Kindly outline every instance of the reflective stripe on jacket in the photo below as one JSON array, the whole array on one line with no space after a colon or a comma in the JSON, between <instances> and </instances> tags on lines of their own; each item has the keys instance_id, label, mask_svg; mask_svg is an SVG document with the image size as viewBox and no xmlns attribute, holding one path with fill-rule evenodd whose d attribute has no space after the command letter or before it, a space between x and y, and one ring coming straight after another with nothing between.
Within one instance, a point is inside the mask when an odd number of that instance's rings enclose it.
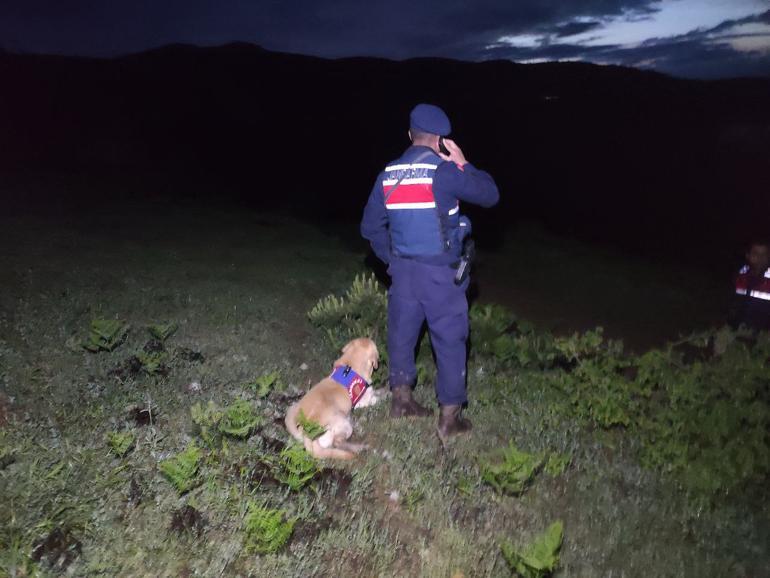
<instances>
[{"instance_id":1,"label":"reflective stripe on jacket","mask_svg":"<svg viewBox=\"0 0 770 578\"><path fill-rule=\"evenodd\" d=\"M457 228L458 211L454 209L445 216L440 214L433 189L433 179L437 168L443 161L435 152L421 148L411 148L399 159L385 168L382 175L382 189L388 217L391 243L391 250L393 254L407 257L439 255L449 250L451 236Z\"/></svg>"},{"instance_id":2,"label":"reflective stripe on jacket","mask_svg":"<svg viewBox=\"0 0 770 578\"><path fill-rule=\"evenodd\" d=\"M736 281L736 286L735 290L736 294L743 295L766 301L770 301L770 269L766 270L762 278L758 279L751 277L749 267L745 265L740 271Z\"/></svg>"}]
</instances>

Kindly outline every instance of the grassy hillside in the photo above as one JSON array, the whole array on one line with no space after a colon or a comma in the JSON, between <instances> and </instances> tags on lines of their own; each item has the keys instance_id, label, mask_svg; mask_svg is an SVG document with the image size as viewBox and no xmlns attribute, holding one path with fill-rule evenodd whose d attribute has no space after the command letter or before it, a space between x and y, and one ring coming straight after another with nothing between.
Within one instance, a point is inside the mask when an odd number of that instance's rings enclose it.
<instances>
[{"instance_id":1,"label":"grassy hillside","mask_svg":"<svg viewBox=\"0 0 770 578\"><path fill-rule=\"evenodd\" d=\"M355 437L373 447L350 464L315 464L293 449L281 421L288 404L328 372L335 352L326 330L311 325L306 313L326 294L342 295L357 274L366 271L364 247L332 228L322 229L282 216L156 203L101 212L3 217L0 241L0 573L21 576L43 571L81 576L510 576L511 552L521 552L558 519L564 522L558 576L767 576L768 505L766 493L753 482L740 485L740 492L695 493L679 470L641 464L647 441L627 426L603 427L590 408L562 401L548 380L567 374L559 367L484 353L480 336L468 371L473 434L443 448L435 435L434 419L389 421L386 404L355 412ZM677 275L648 263L523 230L508 237L498 253L483 253L477 276L481 301L504 301L513 311L561 334L606 322L609 334L633 336L634 325L649 312L661 311L660 329L638 345L708 325L719 317L720 280ZM499 453L511 444L540 462L518 487L506 476L526 459ZM128 325L94 336L99 352L85 350L94 319L117 319ZM593 297L595 289L611 284L622 302ZM426 382L416 392L422 401L433 404L432 390ZM695 280L705 297L701 308L690 299ZM621 400L620 406L634 421L639 416ZM571 382L573 388L592 383L588 377ZM387 379L384 368L377 373L377 386Z\"/></svg>"}]
</instances>

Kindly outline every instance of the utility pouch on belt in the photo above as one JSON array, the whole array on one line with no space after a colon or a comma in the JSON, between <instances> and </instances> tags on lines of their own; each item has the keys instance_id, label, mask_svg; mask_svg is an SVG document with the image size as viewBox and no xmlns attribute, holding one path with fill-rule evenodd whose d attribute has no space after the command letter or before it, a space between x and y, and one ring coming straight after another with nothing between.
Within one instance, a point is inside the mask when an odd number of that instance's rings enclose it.
<instances>
[{"instance_id":1,"label":"utility pouch on belt","mask_svg":"<svg viewBox=\"0 0 770 578\"><path fill-rule=\"evenodd\" d=\"M469 274L472 262L475 257L475 244L472 238L466 237L463 242L463 249L457 270L455 275L454 282L456 285L460 285L465 281Z\"/></svg>"}]
</instances>

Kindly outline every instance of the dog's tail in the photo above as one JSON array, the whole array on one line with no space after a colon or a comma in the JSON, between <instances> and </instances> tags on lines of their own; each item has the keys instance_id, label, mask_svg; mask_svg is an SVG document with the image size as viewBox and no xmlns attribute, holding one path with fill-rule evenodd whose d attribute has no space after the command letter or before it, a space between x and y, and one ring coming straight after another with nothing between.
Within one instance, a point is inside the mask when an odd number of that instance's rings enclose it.
<instances>
[{"instance_id":1,"label":"dog's tail","mask_svg":"<svg viewBox=\"0 0 770 578\"><path fill-rule=\"evenodd\" d=\"M299 428L297 422L297 417L299 410L299 403L296 403L288 409L285 419L285 426L292 437L299 441L303 441L303 439L307 439Z\"/></svg>"}]
</instances>

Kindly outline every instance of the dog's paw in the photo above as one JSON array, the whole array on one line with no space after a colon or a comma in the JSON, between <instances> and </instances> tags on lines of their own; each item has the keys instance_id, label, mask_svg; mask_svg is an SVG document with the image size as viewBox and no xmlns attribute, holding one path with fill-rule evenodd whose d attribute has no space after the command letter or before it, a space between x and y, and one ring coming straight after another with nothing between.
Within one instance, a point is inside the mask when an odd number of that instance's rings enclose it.
<instances>
[{"instance_id":1,"label":"dog's paw","mask_svg":"<svg viewBox=\"0 0 770 578\"><path fill-rule=\"evenodd\" d=\"M370 407L374 405L382 400L390 394L388 388L379 388L381 389L368 388L367 391L358 403L356 407Z\"/></svg>"}]
</instances>

